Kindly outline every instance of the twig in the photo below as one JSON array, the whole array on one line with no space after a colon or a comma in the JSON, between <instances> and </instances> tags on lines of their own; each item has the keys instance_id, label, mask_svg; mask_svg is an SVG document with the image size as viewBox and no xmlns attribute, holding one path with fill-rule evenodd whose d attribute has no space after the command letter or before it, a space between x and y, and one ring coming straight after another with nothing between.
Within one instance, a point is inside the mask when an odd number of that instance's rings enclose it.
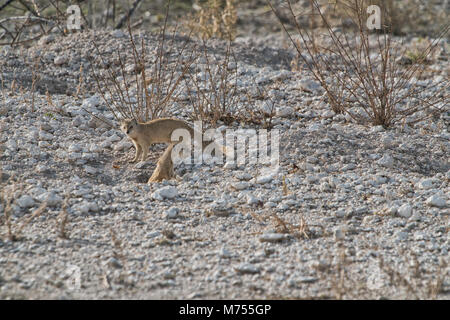
<instances>
[{"instance_id":1,"label":"twig","mask_svg":"<svg viewBox=\"0 0 450 320\"><path fill-rule=\"evenodd\" d=\"M115 27L115 29L119 29L122 28L126 21L130 20L131 17L138 6L141 2L143 0L135 0L134 2L126 14L120 19L118 23Z\"/></svg>"}]
</instances>

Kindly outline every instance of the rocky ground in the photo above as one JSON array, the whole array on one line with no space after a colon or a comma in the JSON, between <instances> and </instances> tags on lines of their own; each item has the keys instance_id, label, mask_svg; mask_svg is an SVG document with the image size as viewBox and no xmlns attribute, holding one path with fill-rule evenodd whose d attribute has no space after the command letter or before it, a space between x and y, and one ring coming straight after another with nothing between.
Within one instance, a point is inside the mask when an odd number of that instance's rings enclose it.
<instances>
[{"instance_id":1,"label":"rocky ground","mask_svg":"<svg viewBox=\"0 0 450 320\"><path fill-rule=\"evenodd\" d=\"M286 41L273 36L258 39L238 38L234 48L243 86L251 87L254 82L266 87L276 107L274 129L280 129L280 166L250 165L181 165L176 168L177 180L146 185L163 146L153 146L147 163L128 164L134 150L124 134L101 124L82 108L111 117L100 97L94 93L88 56L93 54L92 33L86 32L63 38L47 37L29 48L3 48L0 55L4 85L0 102L0 147L1 189L4 197L12 200L9 220L2 214L0 220L0 299L94 299L115 298L158 299L269 298L278 299L343 298L350 299L409 298L450 299L449 237L450 139L448 112L414 126L399 124L389 129L356 124L350 118L331 112L317 83L303 73L289 71L294 56ZM114 56L113 48L126 49L128 42L127 35L119 31L95 33L98 44L108 57ZM449 76L448 56L444 54L432 63L435 84ZM33 107L31 102L32 62L38 56L41 62ZM73 97L79 82L81 64L83 68L84 97ZM171 110L178 117L186 117L187 112L175 104ZM210 48L220 53L225 43L212 41ZM25 88L13 93L10 87L14 79ZM154 36L143 34L149 46L154 46ZM4 214L6 203L2 202L0 210ZM8 228L16 239L11 241ZM264 100L256 106L264 108ZM230 126L241 127L237 121Z\"/></svg>"}]
</instances>

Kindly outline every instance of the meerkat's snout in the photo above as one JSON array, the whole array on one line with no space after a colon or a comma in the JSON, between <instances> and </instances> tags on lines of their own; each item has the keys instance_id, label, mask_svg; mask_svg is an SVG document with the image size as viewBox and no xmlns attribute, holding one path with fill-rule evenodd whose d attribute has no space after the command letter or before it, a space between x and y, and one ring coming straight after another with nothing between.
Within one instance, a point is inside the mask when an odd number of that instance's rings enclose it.
<instances>
[{"instance_id":1,"label":"meerkat's snout","mask_svg":"<svg viewBox=\"0 0 450 320\"><path fill-rule=\"evenodd\" d=\"M121 131L127 134L128 135L130 135L137 124L138 123L134 120L125 119L127 120L123 120L121 124Z\"/></svg>"}]
</instances>

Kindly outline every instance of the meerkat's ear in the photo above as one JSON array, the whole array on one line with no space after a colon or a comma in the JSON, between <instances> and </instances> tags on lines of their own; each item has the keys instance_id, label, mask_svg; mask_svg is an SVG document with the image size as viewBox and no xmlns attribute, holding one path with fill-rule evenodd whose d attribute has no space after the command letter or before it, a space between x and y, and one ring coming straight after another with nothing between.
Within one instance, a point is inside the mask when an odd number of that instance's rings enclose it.
<instances>
[{"instance_id":1,"label":"meerkat's ear","mask_svg":"<svg viewBox=\"0 0 450 320\"><path fill-rule=\"evenodd\" d=\"M137 120L136 119L132 119L131 121L130 119L130 125L134 125L133 126L137 125Z\"/></svg>"}]
</instances>

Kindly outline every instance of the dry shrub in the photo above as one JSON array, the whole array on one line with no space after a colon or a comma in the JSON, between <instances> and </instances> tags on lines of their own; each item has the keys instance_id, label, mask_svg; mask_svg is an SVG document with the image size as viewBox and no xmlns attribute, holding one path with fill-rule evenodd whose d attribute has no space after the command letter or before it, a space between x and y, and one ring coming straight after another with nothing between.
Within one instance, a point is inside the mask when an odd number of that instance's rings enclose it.
<instances>
[{"instance_id":1,"label":"dry shrub","mask_svg":"<svg viewBox=\"0 0 450 320\"><path fill-rule=\"evenodd\" d=\"M194 4L194 8L198 11L188 21L189 28L191 29L202 38L206 38L217 37L229 39L234 39L236 35L237 9L237 0L207 0L200 3L198 1Z\"/></svg>"},{"instance_id":2,"label":"dry shrub","mask_svg":"<svg viewBox=\"0 0 450 320\"><path fill-rule=\"evenodd\" d=\"M273 212L270 216L275 226L276 231L280 233L285 233L290 234L300 240L303 239L310 239L311 231L309 230L309 226L304 219L303 215L300 216L298 224L295 225L288 222L283 219Z\"/></svg>"},{"instance_id":3,"label":"dry shrub","mask_svg":"<svg viewBox=\"0 0 450 320\"><path fill-rule=\"evenodd\" d=\"M188 112L192 120L201 120L211 125L216 125L219 120L228 125L234 122L252 125L260 125L266 128L272 128L272 119L275 114L275 103L268 93L266 88L257 84L253 78L253 84L249 87L243 84L246 81L240 81L240 73L238 69L238 63L233 51L232 42L229 40L226 44L224 51L219 54L214 54L214 48L210 48L207 40L203 39L196 54L195 69L188 73L184 81L184 87L187 93L189 107ZM267 104L267 108L254 108L261 101ZM279 85L275 82L274 86Z\"/></svg>"},{"instance_id":4,"label":"dry shrub","mask_svg":"<svg viewBox=\"0 0 450 320\"><path fill-rule=\"evenodd\" d=\"M198 74L190 72L185 80L185 86L192 109L191 117L195 120L201 120L211 124L215 124L220 120L229 123L237 118L239 101L239 94L237 84L238 77L236 60L233 54L230 41L228 43L225 51L223 57L217 56L211 53L209 49L206 40L203 40L201 49L197 54L197 70L201 72Z\"/></svg>"},{"instance_id":5,"label":"dry shrub","mask_svg":"<svg viewBox=\"0 0 450 320\"><path fill-rule=\"evenodd\" d=\"M102 52L96 47L102 63L107 68L102 73L95 69L93 75L97 85L97 90L108 108L116 119L133 118L141 122L145 122L166 115L170 104L175 101L180 92L179 87L194 60L194 50L187 51L190 41L190 36L185 37L181 48L177 49L176 42L178 41L177 28L175 27L171 35L167 36L167 26L168 10L158 37L158 43L155 54L149 57L143 38L139 47L128 23L128 29L131 51L131 59L126 57L118 49L117 56L118 70L114 70L106 61Z\"/></svg>"},{"instance_id":6,"label":"dry shrub","mask_svg":"<svg viewBox=\"0 0 450 320\"><path fill-rule=\"evenodd\" d=\"M325 30L320 37L312 37L312 32L298 22L291 2L287 0L286 3L290 19L295 27L296 36L292 35L276 9L269 3L284 29L304 66L320 84L325 91L331 108L337 113L346 113L356 121L360 123L370 122L374 125L390 126L400 121L416 122L441 112L448 106L449 80L445 78L437 87L435 83L422 81L428 71L424 59L429 58L438 48L440 41L448 32L450 27L448 23L443 27L438 37L422 50L415 63L405 66L399 60L405 56L406 50L403 44L394 40L389 25L381 24L381 29L373 32L367 28L368 13L367 8L371 3L366 0L355 0L343 1L347 18L352 22L349 28L335 28L324 13L317 0L310 0L314 10L313 14L320 18ZM387 17L387 9L384 5L381 9L381 15Z\"/></svg>"}]
</instances>

